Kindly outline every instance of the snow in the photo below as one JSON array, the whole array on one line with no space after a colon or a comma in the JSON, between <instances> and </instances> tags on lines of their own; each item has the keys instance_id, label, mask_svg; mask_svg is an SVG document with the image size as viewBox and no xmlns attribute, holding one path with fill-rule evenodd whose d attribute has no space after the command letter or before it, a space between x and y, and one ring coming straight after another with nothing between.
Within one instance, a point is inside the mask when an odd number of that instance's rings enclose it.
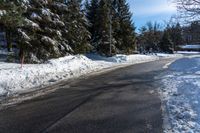
<instances>
[{"instance_id":1,"label":"snow","mask_svg":"<svg viewBox=\"0 0 200 133\"><path fill-rule=\"evenodd\" d=\"M163 107L165 122L164 126L165 132L166 133L172 132L175 133L180 133L184 132L187 133L200 132L200 57L191 57L189 58L184 58L177 61L173 63L169 66L170 73L162 78L163 87L159 89L160 94L163 102Z\"/></svg>"},{"instance_id":2,"label":"snow","mask_svg":"<svg viewBox=\"0 0 200 133\"><path fill-rule=\"evenodd\" d=\"M30 17L32 18L30 19L33 19L42 20L42 19L37 13L33 12Z\"/></svg>"},{"instance_id":3,"label":"snow","mask_svg":"<svg viewBox=\"0 0 200 133\"><path fill-rule=\"evenodd\" d=\"M50 16L52 14L50 10L51 9L43 8L42 10L42 14L45 16Z\"/></svg>"},{"instance_id":4,"label":"snow","mask_svg":"<svg viewBox=\"0 0 200 133\"><path fill-rule=\"evenodd\" d=\"M41 39L41 41L45 43L45 44L49 44L54 45L56 44L56 41L55 41L49 37L45 36L44 35Z\"/></svg>"},{"instance_id":5,"label":"snow","mask_svg":"<svg viewBox=\"0 0 200 133\"><path fill-rule=\"evenodd\" d=\"M24 40L29 41L31 40L29 36L24 32L20 29L18 31L21 35Z\"/></svg>"},{"instance_id":6,"label":"snow","mask_svg":"<svg viewBox=\"0 0 200 133\"><path fill-rule=\"evenodd\" d=\"M19 91L25 91L28 89L38 86L48 84L55 81L65 79L72 77L78 76L85 73L85 72L90 71L94 69L97 69L97 67L102 67L100 66L88 59L83 56L69 56L67 57L51 60L44 64L36 65L24 65L21 69L19 64L7 63L1 63L0 66L0 76L1 74L0 81L0 93L3 95L9 95L15 93Z\"/></svg>"},{"instance_id":7,"label":"snow","mask_svg":"<svg viewBox=\"0 0 200 133\"><path fill-rule=\"evenodd\" d=\"M29 26L30 26L35 29L40 29L40 26L36 23L28 19L25 19L26 25Z\"/></svg>"},{"instance_id":8,"label":"snow","mask_svg":"<svg viewBox=\"0 0 200 133\"><path fill-rule=\"evenodd\" d=\"M157 53L155 54L159 57L170 58L175 57L173 58L178 57L183 57L183 55L178 53L176 54L171 54L161 53Z\"/></svg>"},{"instance_id":9,"label":"snow","mask_svg":"<svg viewBox=\"0 0 200 133\"><path fill-rule=\"evenodd\" d=\"M37 15L34 11L31 15L31 18L37 18L38 17L38 13Z\"/></svg>"},{"instance_id":10,"label":"snow","mask_svg":"<svg viewBox=\"0 0 200 133\"><path fill-rule=\"evenodd\" d=\"M89 55L85 55L89 58L95 60L102 60L107 62L122 63L132 63L137 64L135 63L140 63L148 61L152 61L160 59L159 58L158 56L142 55L119 55L121 54L111 57L103 57L97 54L87 54Z\"/></svg>"},{"instance_id":11,"label":"snow","mask_svg":"<svg viewBox=\"0 0 200 133\"><path fill-rule=\"evenodd\" d=\"M62 27L65 26L65 23L61 21L58 19L54 19L53 23L54 22L57 26L58 25Z\"/></svg>"},{"instance_id":12,"label":"snow","mask_svg":"<svg viewBox=\"0 0 200 133\"><path fill-rule=\"evenodd\" d=\"M2 16L7 12L5 10L0 10L0 17Z\"/></svg>"},{"instance_id":13,"label":"snow","mask_svg":"<svg viewBox=\"0 0 200 133\"><path fill-rule=\"evenodd\" d=\"M117 55L113 57L108 58L100 56L96 54L91 54L84 56L85 55L68 56L61 58L49 60L49 61L43 64L25 64L21 69L20 64L1 62L0 63L0 96L10 96L21 93L32 91L39 88L64 80L81 76L92 72L96 72L103 69L116 67L134 64L139 63L152 61L160 59L160 56L150 55ZM6 53L2 50L3 54ZM1 50L0 53L1 56Z\"/></svg>"},{"instance_id":14,"label":"snow","mask_svg":"<svg viewBox=\"0 0 200 133\"><path fill-rule=\"evenodd\" d=\"M200 52L192 51L179 51L176 53L181 54L200 54Z\"/></svg>"}]
</instances>

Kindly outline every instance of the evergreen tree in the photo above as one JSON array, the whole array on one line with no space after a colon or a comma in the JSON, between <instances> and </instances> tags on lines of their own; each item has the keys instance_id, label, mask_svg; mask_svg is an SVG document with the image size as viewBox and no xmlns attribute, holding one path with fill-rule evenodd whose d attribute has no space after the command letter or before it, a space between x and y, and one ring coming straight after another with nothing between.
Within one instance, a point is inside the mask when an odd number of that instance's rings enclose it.
<instances>
[{"instance_id":1,"label":"evergreen tree","mask_svg":"<svg viewBox=\"0 0 200 133\"><path fill-rule=\"evenodd\" d=\"M135 48L135 29L134 24L133 24L131 19L132 17L132 13L130 11L129 6L126 0L114 0L113 4L113 8L115 8L115 14L113 20L114 18L113 28L115 32L114 31L114 36L116 39L117 43L116 45L119 50L123 52L121 53L126 53L128 54L133 52Z\"/></svg>"},{"instance_id":2,"label":"evergreen tree","mask_svg":"<svg viewBox=\"0 0 200 133\"><path fill-rule=\"evenodd\" d=\"M91 46L89 42L91 36L90 35L89 31L87 30L88 24L88 22L85 15L81 10L80 3L81 5L81 1L79 0L68 0L66 4L67 4L68 9L68 13L65 18L65 22L67 26L68 33L67 34L67 40L69 41L69 45L71 46L74 51L75 54L84 53L85 53L91 50Z\"/></svg>"},{"instance_id":3,"label":"evergreen tree","mask_svg":"<svg viewBox=\"0 0 200 133\"><path fill-rule=\"evenodd\" d=\"M100 0L99 5L97 9L97 20L98 20L95 25L96 26L96 30L95 39L93 43L95 46L97 50L97 52L101 54L101 55L110 56L116 53L115 42L115 38L111 35L113 35L113 31L111 27L112 23L111 16L111 1L105 0Z\"/></svg>"},{"instance_id":4,"label":"evergreen tree","mask_svg":"<svg viewBox=\"0 0 200 133\"><path fill-rule=\"evenodd\" d=\"M20 56L24 56L25 58L25 62L30 63L39 63L47 60L53 58L61 57L73 52L72 48L69 45L68 41L64 35L68 32L65 24L63 18L62 19L63 14L68 13L67 5L60 0L51 1L37 0L32 0L22 6L26 7L25 8L27 12L23 13L24 21L23 26L19 27L18 30L18 34L22 36L16 39L19 43L20 49Z\"/></svg>"},{"instance_id":5,"label":"evergreen tree","mask_svg":"<svg viewBox=\"0 0 200 133\"><path fill-rule=\"evenodd\" d=\"M182 28L178 22L174 27L174 25L172 26L170 35L173 43L174 43L174 45L173 49L176 50L178 46L182 45L183 44L182 29Z\"/></svg>"},{"instance_id":6,"label":"evergreen tree","mask_svg":"<svg viewBox=\"0 0 200 133\"><path fill-rule=\"evenodd\" d=\"M61 19L62 15L62 12L66 12L67 10L66 11L67 6L60 2L50 1L36 0L32 0L25 6L27 6L27 10L25 14L23 15L26 17L24 26L23 26L20 31L22 35L23 33L24 38L21 42L25 44L23 48L23 50L25 54L25 61L28 62L33 63L42 62L47 60L51 58L55 58L63 56L67 54L69 53L67 52L72 52L71 48L68 44L68 42L63 36L64 33L67 29L64 23Z\"/></svg>"},{"instance_id":7,"label":"evergreen tree","mask_svg":"<svg viewBox=\"0 0 200 133\"><path fill-rule=\"evenodd\" d=\"M147 30L146 26L142 26L139 30L140 33L139 34L137 38L138 48L140 53L145 53L146 47L147 43L146 45L147 40L146 36Z\"/></svg>"},{"instance_id":8,"label":"evergreen tree","mask_svg":"<svg viewBox=\"0 0 200 133\"><path fill-rule=\"evenodd\" d=\"M166 30L165 30L162 38L160 43L160 47L162 51L162 52L173 53L172 46L173 48L173 43L170 38L169 32Z\"/></svg>"},{"instance_id":9,"label":"evergreen tree","mask_svg":"<svg viewBox=\"0 0 200 133\"><path fill-rule=\"evenodd\" d=\"M91 42L92 44L96 42L97 38L97 33L98 29L97 24L99 20L98 19L98 15L97 13L99 4L99 0L91 0L91 2L90 2L87 0L85 5L86 9L86 16L89 22L89 24L88 29L91 34Z\"/></svg>"},{"instance_id":10,"label":"evergreen tree","mask_svg":"<svg viewBox=\"0 0 200 133\"><path fill-rule=\"evenodd\" d=\"M108 56L118 53L130 53L134 51L135 45L135 29L134 25L131 20L132 15L130 11L129 10L129 6L126 1L127 0L91 0L91 2L86 1L86 15L90 23L89 31L91 32L92 36L92 43L98 53Z\"/></svg>"},{"instance_id":11,"label":"evergreen tree","mask_svg":"<svg viewBox=\"0 0 200 133\"><path fill-rule=\"evenodd\" d=\"M7 45L8 51L11 51L13 39L16 35L12 34L18 30L16 29L23 25L24 19L24 17L22 16L24 9L22 5L23 4L23 0L19 0L15 1L11 0L0 0L0 11L3 11L2 16L0 16L0 23L4 26L6 34Z\"/></svg>"}]
</instances>

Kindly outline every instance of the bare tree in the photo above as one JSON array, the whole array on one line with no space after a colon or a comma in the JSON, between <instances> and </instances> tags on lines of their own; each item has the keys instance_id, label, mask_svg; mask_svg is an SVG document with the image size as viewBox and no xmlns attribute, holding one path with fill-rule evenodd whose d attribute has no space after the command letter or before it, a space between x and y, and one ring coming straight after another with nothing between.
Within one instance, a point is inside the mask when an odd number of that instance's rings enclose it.
<instances>
[{"instance_id":1,"label":"bare tree","mask_svg":"<svg viewBox=\"0 0 200 133\"><path fill-rule=\"evenodd\" d=\"M200 0L175 0L175 1L177 5L178 11L180 12L180 16L184 18L185 18L185 20L189 22L193 21L200 20Z\"/></svg>"}]
</instances>

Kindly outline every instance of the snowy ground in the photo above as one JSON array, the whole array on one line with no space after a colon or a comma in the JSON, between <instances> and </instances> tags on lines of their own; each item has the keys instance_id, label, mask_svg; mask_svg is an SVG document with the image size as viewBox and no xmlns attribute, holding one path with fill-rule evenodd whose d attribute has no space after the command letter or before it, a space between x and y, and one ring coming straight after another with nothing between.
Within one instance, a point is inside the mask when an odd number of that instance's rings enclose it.
<instances>
[{"instance_id":1,"label":"snowy ground","mask_svg":"<svg viewBox=\"0 0 200 133\"><path fill-rule=\"evenodd\" d=\"M152 55L128 55L130 56L122 55L117 55L113 57L108 58L93 54L85 56L81 55L73 56L69 56L57 59L53 59L43 64L28 64L23 66L23 68L20 67L20 64L11 63L7 63L1 60L0 63L0 97L10 96L10 95L22 93L32 91L39 87L43 87L47 85L53 84L59 81L77 77L93 72L95 72L107 68L111 68L120 66L146 62L157 60L160 58L170 58L179 56L181 55L168 55L164 54ZM6 54L5 51L0 51L0 57Z\"/></svg>"},{"instance_id":2,"label":"snowy ground","mask_svg":"<svg viewBox=\"0 0 200 133\"><path fill-rule=\"evenodd\" d=\"M177 51L178 54L200 54L200 52L199 52L195 51L197 52L189 51Z\"/></svg>"},{"instance_id":3,"label":"snowy ground","mask_svg":"<svg viewBox=\"0 0 200 133\"><path fill-rule=\"evenodd\" d=\"M188 58L184 58L179 60L175 62L169 66L169 71L170 69L169 75L165 76L164 76L162 81L164 84L160 91L161 97L163 100L163 109L165 113L164 116L165 119L164 124L165 132L168 133L199 133L200 131L200 56L192 57Z\"/></svg>"}]
</instances>

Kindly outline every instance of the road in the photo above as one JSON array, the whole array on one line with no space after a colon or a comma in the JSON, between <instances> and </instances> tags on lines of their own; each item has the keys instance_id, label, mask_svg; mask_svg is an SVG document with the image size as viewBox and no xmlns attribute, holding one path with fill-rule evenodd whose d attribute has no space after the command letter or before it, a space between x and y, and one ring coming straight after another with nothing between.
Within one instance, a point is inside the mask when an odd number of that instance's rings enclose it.
<instances>
[{"instance_id":1,"label":"road","mask_svg":"<svg viewBox=\"0 0 200 133\"><path fill-rule=\"evenodd\" d=\"M168 59L130 66L125 68L122 68L99 75L95 75L85 78L68 82L61 82L56 91L49 94L32 99L0 111L0 133L162 133L162 121L161 102L158 95L155 90L160 86L160 82L159 78L155 79L160 73L164 71L163 66L172 61Z\"/></svg>"}]
</instances>

